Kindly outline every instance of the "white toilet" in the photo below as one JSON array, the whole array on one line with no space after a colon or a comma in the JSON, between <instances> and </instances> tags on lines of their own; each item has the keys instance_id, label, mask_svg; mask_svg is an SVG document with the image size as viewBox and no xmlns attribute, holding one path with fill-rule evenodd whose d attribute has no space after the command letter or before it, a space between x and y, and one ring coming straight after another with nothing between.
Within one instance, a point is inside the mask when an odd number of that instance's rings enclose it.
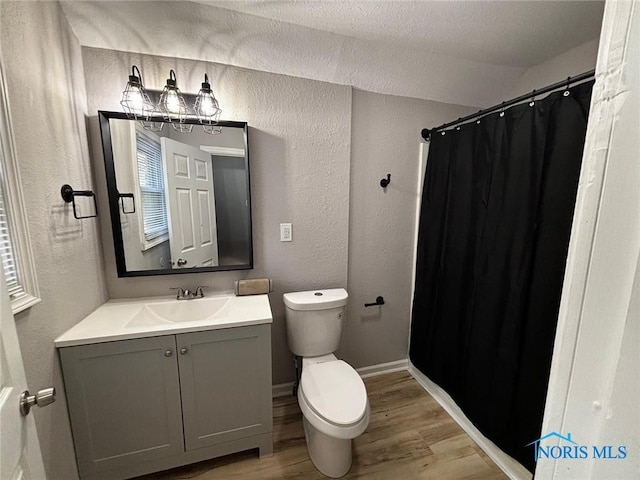
<instances>
[{"instance_id":1,"label":"white toilet","mask_svg":"<svg viewBox=\"0 0 640 480\"><path fill-rule=\"evenodd\" d=\"M298 402L303 414L305 436L310 457L317 469L325 475L335 478L343 477L349 470L352 462L351 441L363 433L369 424L370 408L364 383L356 371L344 361L337 359L333 353L339 345L348 295L345 289L329 289L284 294L288 342L290 350L302 359L302 371L298 392Z\"/></svg>"}]
</instances>

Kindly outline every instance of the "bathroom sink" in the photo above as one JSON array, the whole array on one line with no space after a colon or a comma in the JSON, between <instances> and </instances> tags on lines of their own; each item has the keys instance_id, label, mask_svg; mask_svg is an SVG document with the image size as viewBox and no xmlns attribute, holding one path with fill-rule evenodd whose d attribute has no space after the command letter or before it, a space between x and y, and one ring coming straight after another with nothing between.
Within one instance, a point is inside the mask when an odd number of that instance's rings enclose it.
<instances>
[{"instance_id":1,"label":"bathroom sink","mask_svg":"<svg viewBox=\"0 0 640 480\"><path fill-rule=\"evenodd\" d=\"M58 347L67 347L97 343L203 331L241 327L272 323L273 319L268 297L267 295L236 296L231 294L221 293L190 300L178 300L174 297L150 297L123 299L111 299L57 338L54 344Z\"/></svg>"},{"instance_id":2,"label":"bathroom sink","mask_svg":"<svg viewBox=\"0 0 640 480\"><path fill-rule=\"evenodd\" d=\"M229 301L229 297L215 297L213 298L203 298L191 300L176 300L144 304L140 310L127 322L126 327L152 326L156 325L206 321L225 317Z\"/></svg>"}]
</instances>

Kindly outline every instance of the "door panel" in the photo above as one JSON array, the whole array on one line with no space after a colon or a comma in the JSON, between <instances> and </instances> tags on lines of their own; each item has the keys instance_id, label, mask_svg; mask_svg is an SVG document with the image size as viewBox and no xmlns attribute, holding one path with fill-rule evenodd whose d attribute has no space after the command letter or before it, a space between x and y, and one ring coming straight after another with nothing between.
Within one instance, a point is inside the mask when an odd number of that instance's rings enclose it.
<instances>
[{"instance_id":1,"label":"door panel","mask_svg":"<svg viewBox=\"0 0 640 480\"><path fill-rule=\"evenodd\" d=\"M271 431L272 425L270 325L254 326L176 335L178 350L186 352L178 356L181 379L185 441L186 450L191 450Z\"/></svg>"},{"instance_id":2,"label":"door panel","mask_svg":"<svg viewBox=\"0 0 640 480\"><path fill-rule=\"evenodd\" d=\"M208 166L206 161L199 159L195 158L196 175L196 179L205 181L209 181L208 170L209 172Z\"/></svg>"},{"instance_id":3,"label":"door panel","mask_svg":"<svg viewBox=\"0 0 640 480\"><path fill-rule=\"evenodd\" d=\"M126 466L136 462L163 458L183 451L183 437L178 373L174 335L64 348L60 349L77 459L80 472L88 474Z\"/></svg>"},{"instance_id":4,"label":"door panel","mask_svg":"<svg viewBox=\"0 0 640 480\"><path fill-rule=\"evenodd\" d=\"M177 177L189 178L189 164L188 157L180 154L174 153L173 157L174 159L174 175Z\"/></svg>"},{"instance_id":5,"label":"door panel","mask_svg":"<svg viewBox=\"0 0 640 480\"><path fill-rule=\"evenodd\" d=\"M212 245L211 216L212 213L210 209L211 201L209 190L198 190L199 213L199 217L201 228L201 247L206 247Z\"/></svg>"},{"instance_id":6,"label":"door panel","mask_svg":"<svg viewBox=\"0 0 640 480\"><path fill-rule=\"evenodd\" d=\"M179 251L182 256L195 249L193 217L193 208L191 196L191 190L179 188L175 190L176 196L178 219L174 228L178 231L179 244L173 247ZM174 235L174 242L177 236Z\"/></svg>"}]
</instances>

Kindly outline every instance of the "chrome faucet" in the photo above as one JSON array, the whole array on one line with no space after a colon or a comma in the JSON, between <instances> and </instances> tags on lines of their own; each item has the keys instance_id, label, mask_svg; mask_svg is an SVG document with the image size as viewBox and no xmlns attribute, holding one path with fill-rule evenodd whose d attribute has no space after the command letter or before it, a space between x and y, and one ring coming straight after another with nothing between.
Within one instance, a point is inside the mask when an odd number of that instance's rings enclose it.
<instances>
[{"instance_id":1,"label":"chrome faucet","mask_svg":"<svg viewBox=\"0 0 640 480\"><path fill-rule=\"evenodd\" d=\"M204 298L203 288L209 288L206 286L199 286L194 290L184 289L181 287L173 287L169 290L177 290L177 294L176 299L179 300L189 300L197 298Z\"/></svg>"}]
</instances>

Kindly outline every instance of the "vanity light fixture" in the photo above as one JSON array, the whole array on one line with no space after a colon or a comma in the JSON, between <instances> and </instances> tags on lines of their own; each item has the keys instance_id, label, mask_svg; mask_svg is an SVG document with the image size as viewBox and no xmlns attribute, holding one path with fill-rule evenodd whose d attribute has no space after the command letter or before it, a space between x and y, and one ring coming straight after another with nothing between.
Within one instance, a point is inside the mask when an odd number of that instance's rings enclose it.
<instances>
[{"instance_id":1,"label":"vanity light fixture","mask_svg":"<svg viewBox=\"0 0 640 480\"><path fill-rule=\"evenodd\" d=\"M174 70L170 69L170 75L160 96L158 108L162 113L166 121L171 123L175 129L181 132L190 132L193 126L184 123L187 116L187 106L182 94L177 86L176 76Z\"/></svg>"},{"instance_id":2,"label":"vanity light fixture","mask_svg":"<svg viewBox=\"0 0 640 480\"><path fill-rule=\"evenodd\" d=\"M132 73L126 86L120 103L128 117L140 120L145 120L153 114L154 106L149 97L144 87L141 74L137 66L132 65Z\"/></svg>"},{"instance_id":3,"label":"vanity light fixture","mask_svg":"<svg viewBox=\"0 0 640 480\"><path fill-rule=\"evenodd\" d=\"M218 102L212 90L207 73L197 95L191 94L183 94L177 86L176 74L172 68L163 90L146 90L143 84L141 73L137 66L133 65L131 74L120 103L128 117L139 121L146 130L154 132L162 132L165 122L170 123L175 130L184 133L189 133L193 130L194 121L187 123L187 119L197 117L205 132L211 134L222 134L222 128L219 124L221 112ZM186 97L189 102L192 107L187 106ZM156 99L158 103L154 105Z\"/></svg>"},{"instance_id":4,"label":"vanity light fixture","mask_svg":"<svg viewBox=\"0 0 640 480\"><path fill-rule=\"evenodd\" d=\"M200 122L203 126L204 132L212 134L219 134L223 130L218 125L222 110L219 108L219 104L211 88L207 74L205 72L204 81L201 85L201 88L194 104L194 110Z\"/></svg>"}]
</instances>

